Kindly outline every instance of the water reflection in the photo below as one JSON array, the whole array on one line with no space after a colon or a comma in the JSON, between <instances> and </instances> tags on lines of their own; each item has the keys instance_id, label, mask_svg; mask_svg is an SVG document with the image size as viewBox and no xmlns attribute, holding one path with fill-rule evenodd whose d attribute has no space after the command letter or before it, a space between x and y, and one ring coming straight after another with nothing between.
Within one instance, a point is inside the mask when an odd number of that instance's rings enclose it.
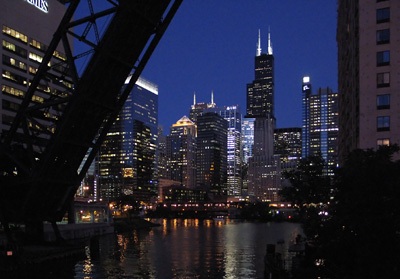
<instances>
[{"instance_id":1,"label":"water reflection","mask_svg":"<svg viewBox=\"0 0 400 279\"><path fill-rule=\"evenodd\" d=\"M75 276L70 278L224 278L264 278L264 258L267 244L274 243L281 239L286 240L276 248L281 249L284 256L290 241L301 232L300 225L288 223L260 223L205 220L187 219L177 219L167 220L157 220L161 226L148 230L142 230L124 234L104 236L100 240L100 250L97 258L92 258L88 249L87 259L79 262L75 265Z\"/></svg>"}]
</instances>

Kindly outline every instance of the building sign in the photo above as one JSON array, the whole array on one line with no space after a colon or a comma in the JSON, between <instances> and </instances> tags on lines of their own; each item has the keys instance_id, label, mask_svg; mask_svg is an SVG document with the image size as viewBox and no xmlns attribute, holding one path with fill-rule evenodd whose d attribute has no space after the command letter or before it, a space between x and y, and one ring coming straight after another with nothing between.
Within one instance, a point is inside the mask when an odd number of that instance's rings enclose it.
<instances>
[{"instance_id":1,"label":"building sign","mask_svg":"<svg viewBox=\"0 0 400 279\"><path fill-rule=\"evenodd\" d=\"M33 5L37 8L46 13L48 13L49 8L48 7L48 2L45 0L24 0L27 2L32 5Z\"/></svg>"},{"instance_id":2,"label":"building sign","mask_svg":"<svg viewBox=\"0 0 400 279\"><path fill-rule=\"evenodd\" d=\"M308 76L304 76L303 79L302 91L303 93L307 93L310 94L311 92L311 88L310 77Z\"/></svg>"}]
</instances>

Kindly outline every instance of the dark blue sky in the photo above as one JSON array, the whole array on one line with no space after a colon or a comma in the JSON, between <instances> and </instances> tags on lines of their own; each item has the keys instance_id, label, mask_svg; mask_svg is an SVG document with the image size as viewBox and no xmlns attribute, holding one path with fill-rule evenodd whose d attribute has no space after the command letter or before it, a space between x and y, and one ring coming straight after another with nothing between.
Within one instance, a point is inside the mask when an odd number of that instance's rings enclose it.
<instances>
[{"instance_id":1,"label":"dark blue sky","mask_svg":"<svg viewBox=\"0 0 400 279\"><path fill-rule=\"evenodd\" d=\"M254 60L259 29L261 29L262 45L263 52L267 52L267 43L268 27L270 27L275 60L275 115L277 119L277 127L301 127L301 83L303 75L310 75L314 90L320 87L330 87L337 92L336 7L336 0L185 0L181 6L145 69L142 76L158 85L159 89L159 121L164 127L164 133L168 133L171 125L184 115L188 115L195 91L197 102L210 102L211 91L214 90L214 101L219 106L239 105L245 115L246 97L246 85L254 80Z\"/></svg>"},{"instance_id":2,"label":"dark blue sky","mask_svg":"<svg viewBox=\"0 0 400 279\"><path fill-rule=\"evenodd\" d=\"M336 8L336 0L184 0L180 8L149 61L142 75L146 79L158 85L159 91L159 123L164 126L164 134L169 133L169 127L184 115L188 115L193 101L193 93L196 92L196 102L210 102L212 90L214 94L214 101L219 107L235 105L239 105L243 115L246 111L246 85L254 80L254 60L259 28L261 31L262 51L267 52L268 27L270 28L275 60L275 113L278 128L289 127L301 127L301 84L303 75L310 75L314 92L320 87L330 87L337 92ZM103 5L105 1L94 2L95 11ZM83 9L87 9L87 3L82 3Z\"/></svg>"}]
</instances>

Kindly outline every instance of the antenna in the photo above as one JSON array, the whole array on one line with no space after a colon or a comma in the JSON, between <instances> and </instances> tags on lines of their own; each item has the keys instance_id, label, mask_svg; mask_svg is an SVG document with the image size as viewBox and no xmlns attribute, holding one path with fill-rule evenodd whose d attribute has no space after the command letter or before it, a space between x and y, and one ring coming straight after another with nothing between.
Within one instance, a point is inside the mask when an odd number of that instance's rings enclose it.
<instances>
[{"instance_id":1,"label":"antenna","mask_svg":"<svg viewBox=\"0 0 400 279\"><path fill-rule=\"evenodd\" d=\"M257 52L256 56L260 56L261 54L261 41L260 30L259 28L258 41L257 48Z\"/></svg>"},{"instance_id":2,"label":"antenna","mask_svg":"<svg viewBox=\"0 0 400 279\"><path fill-rule=\"evenodd\" d=\"M273 50L271 41L270 36L270 28L269 26L268 37L268 54L271 55L273 54Z\"/></svg>"}]
</instances>

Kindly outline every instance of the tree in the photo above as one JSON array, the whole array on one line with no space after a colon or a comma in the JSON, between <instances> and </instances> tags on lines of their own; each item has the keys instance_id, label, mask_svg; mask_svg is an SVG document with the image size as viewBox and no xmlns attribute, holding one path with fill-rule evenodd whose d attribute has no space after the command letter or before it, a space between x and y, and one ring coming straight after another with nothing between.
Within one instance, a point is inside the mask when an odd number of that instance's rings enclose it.
<instances>
[{"instance_id":1,"label":"tree","mask_svg":"<svg viewBox=\"0 0 400 279\"><path fill-rule=\"evenodd\" d=\"M298 170L290 172L288 176L293 186L282 191L283 198L300 205L307 203L327 202L331 196L330 189L334 189L334 197L328 208L329 216L321 219L318 215L307 212L308 219L303 220L308 242L314 247L312 255L307 255L322 264L323 268L318 271L321 278L339 279L356 278L400 278L400 161L393 160L393 155L400 150L398 146L391 146L374 151L370 149L353 151L342 166L337 171L333 183L329 183L321 174L321 162L316 158L310 158L301 161Z\"/></svg>"},{"instance_id":2,"label":"tree","mask_svg":"<svg viewBox=\"0 0 400 279\"><path fill-rule=\"evenodd\" d=\"M356 150L350 154L345 163L339 170L336 177L335 184L337 190L335 201L330 210L331 218L321 226L318 232L318 244L323 254L326 258L326 267L336 276L330 278L399 278L400 271L399 267L400 261L399 251L400 245L400 162L392 159L394 153L400 151L398 146L384 147L377 151L369 150Z\"/></svg>"},{"instance_id":3,"label":"tree","mask_svg":"<svg viewBox=\"0 0 400 279\"><path fill-rule=\"evenodd\" d=\"M324 165L324 161L321 156L311 156L301 160L297 169L284 173L284 177L290 181L291 186L283 188L280 192L280 196L286 201L296 204L301 207L304 205L314 204L318 204L322 203L325 204L329 202L331 194L331 178L323 174Z\"/></svg>"}]
</instances>

